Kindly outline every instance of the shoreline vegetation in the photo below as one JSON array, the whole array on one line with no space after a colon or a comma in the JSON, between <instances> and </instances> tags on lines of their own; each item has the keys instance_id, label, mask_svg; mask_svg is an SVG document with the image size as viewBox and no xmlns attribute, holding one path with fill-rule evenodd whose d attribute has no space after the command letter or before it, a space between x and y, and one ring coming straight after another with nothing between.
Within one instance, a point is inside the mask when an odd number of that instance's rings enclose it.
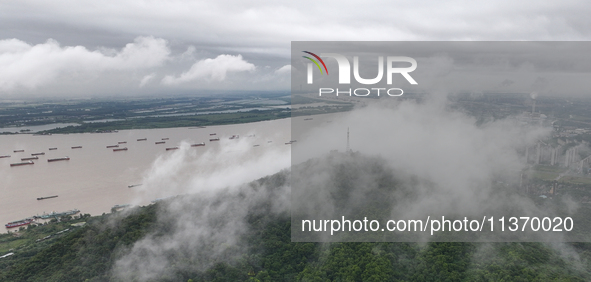
<instances>
[{"instance_id":1,"label":"shoreline vegetation","mask_svg":"<svg viewBox=\"0 0 591 282\"><path fill-rule=\"evenodd\" d=\"M201 127L217 125L223 125L254 122L286 118L291 116L289 111L280 109L276 110L267 110L263 111L257 110L242 112L222 114L213 114L186 116L160 117L150 117L107 122L85 123L75 126L71 126L38 132L38 134L55 134L78 133L95 133L110 132L118 130L171 128L180 127Z\"/></svg>"},{"instance_id":2,"label":"shoreline vegetation","mask_svg":"<svg viewBox=\"0 0 591 282\"><path fill-rule=\"evenodd\" d=\"M201 256L179 253L169 259L174 260L162 274L154 273L149 281L430 281L587 281L591 278L589 271L591 245L587 243L564 243L560 247L542 243L455 243L451 242L409 243L394 242L336 243L291 242L289 213L270 213L271 204L267 203L247 212L246 232L239 241L245 248L236 248L235 259L220 259L208 265ZM173 201L198 202L201 197L195 196L179 196L146 206L132 208L124 213L116 211L96 216L84 214L56 219L47 224L20 228L18 232L0 235L0 264L0 281L131 281L117 275L117 265L138 242L147 236L163 239L174 227L174 222L158 219L163 209ZM275 174L256 181L272 190L277 189L287 178ZM200 245L198 251L206 251L219 246ZM132 278L140 277L140 273L129 272ZM575 255L565 255L564 250ZM263 201L274 201L270 198Z\"/></svg>"},{"instance_id":3,"label":"shoreline vegetation","mask_svg":"<svg viewBox=\"0 0 591 282\"><path fill-rule=\"evenodd\" d=\"M0 101L0 135L23 134L33 134L37 135L52 134L87 133L106 133L118 130L139 129L149 129L183 127L198 127L244 123L287 118L294 116L323 114L347 111L353 109L353 104L336 101L328 101L307 97L298 97L294 99L284 93L274 93L265 95L189 97L150 98L67 100ZM27 127L38 126L50 126L56 124L77 124L64 127L58 127L42 130L32 130ZM292 102L301 106L294 114L291 110Z\"/></svg>"}]
</instances>

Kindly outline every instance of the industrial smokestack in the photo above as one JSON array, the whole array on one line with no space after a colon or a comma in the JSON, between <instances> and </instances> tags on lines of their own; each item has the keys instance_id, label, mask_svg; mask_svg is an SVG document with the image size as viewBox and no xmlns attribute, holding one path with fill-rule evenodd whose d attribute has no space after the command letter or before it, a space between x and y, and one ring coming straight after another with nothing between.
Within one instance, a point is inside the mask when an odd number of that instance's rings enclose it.
<instances>
[{"instance_id":1,"label":"industrial smokestack","mask_svg":"<svg viewBox=\"0 0 591 282\"><path fill-rule=\"evenodd\" d=\"M532 110L532 114L535 113L536 101L536 97L537 99L538 93L536 92L532 92L531 91L530 96L533 100Z\"/></svg>"},{"instance_id":2,"label":"industrial smokestack","mask_svg":"<svg viewBox=\"0 0 591 282\"><path fill-rule=\"evenodd\" d=\"M536 160L535 164L540 164L541 156L541 145L538 141L537 145Z\"/></svg>"},{"instance_id":3,"label":"industrial smokestack","mask_svg":"<svg viewBox=\"0 0 591 282\"><path fill-rule=\"evenodd\" d=\"M350 151L349 138L349 126L347 129L347 141L346 152L348 153Z\"/></svg>"}]
</instances>

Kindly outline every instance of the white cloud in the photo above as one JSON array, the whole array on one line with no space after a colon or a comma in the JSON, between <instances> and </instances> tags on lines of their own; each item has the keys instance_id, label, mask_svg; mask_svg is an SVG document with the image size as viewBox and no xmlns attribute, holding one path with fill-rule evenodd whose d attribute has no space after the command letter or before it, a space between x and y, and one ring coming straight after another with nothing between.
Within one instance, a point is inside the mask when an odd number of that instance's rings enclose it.
<instances>
[{"instance_id":1,"label":"white cloud","mask_svg":"<svg viewBox=\"0 0 591 282\"><path fill-rule=\"evenodd\" d=\"M181 58L193 58L194 54L196 50L197 49L193 46L191 44L183 54L182 52Z\"/></svg>"},{"instance_id":2,"label":"white cloud","mask_svg":"<svg viewBox=\"0 0 591 282\"><path fill-rule=\"evenodd\" d=\"M105 0L103 5L70 0L50 1L29 0L25 1L4 1L0 6L0 11L4 11L0 24L11 21L27 23L0 32L0 34L15 31L26 33L33 26L56 22L60 25L39 28L43 30L52 29L54 33L79 32L81 27L116 34L147 34L221 48L236 48L240 49L257 48L265 55L277 48L285 55L291 41L325 40L586 40L590 38L591 32L587 27L590 21L585 12L589 10L589 2L569 0L559 2L521 1L500 0L489 3L463 0L439 1L424 1L420 4L410 1L377 1L365 6L361 14L355 1L313 1L307 0L290 2L221 0L217 1L192 1L184 0L160 2L150 2L126 0ZM64 31L63 26L78 28ZM89 34L85 36L101 36ZM224 18L232 21L219 20Z\"/></svg>"},{"instance_id":3,"label":"white cloud","mask_svg":"<svg viewBox=\"0 0 591 282\"><path fill-rule=\"evenodd\" d=\"M292 66L290 65L286 65L276 70L275 73L276 74L282 75L283 74L290 74L291 72L291 70Z\"/></svg>"},{"instance_id":4,"label":"white cloud","mask_svg":"<svg viewBox=\"0 0 591 282\"><path fill-rule=\"evenodd\" d=\"M236 56L223 54L213 59L210 58L196 62L188 71L183 73L178 77L169 75L162 79L162 83L168 85L172 85L204 78L213 81L221 81L225 80L227 73L230 72L255 71L255 65L244 60L240 54Z\"/></svg>"},{"instance_id":5,"label":"white cloud","mask_svg":"<svg viewBox=\"0 0 591 282\"><path fill-rule=\"evenodd\" d=\"M112 55L108 55L100 51L91 51L82 46L61 46L57 41L50 39L41 44L32 45L17 39L0 40L0 91L9 91L18 87L35 88L53 81L63 75L78 77L86 75L94 76L99 72L117 70L128 71L155 67L162 64L168 59L170 52L166 40L152 37L138 37L131 43L126 44L124 48Z\"/></svg>"},{"instance_id":6,"label":"white cloud","mask_svg":"<svg viewBox=\"0 0 591 282\"><path fill-rule=\"evenodd\" d=\"M506 0L496 1L492 4L464 0L438 1L425 1L420 6L413 2L375 2L366 6L361 15L353 1L312 2L308 0L289 2L258 0L245 3L236 0L151 2L126 0L103 0L102 5L72 0L43 1L35 0L5 1L0 3L0 27L0 39L5 39L3 51L22 53L34 47L50 47L47 38L54 38L63 45L85 54L138 63L148 63L153 59L158 60L159 56L137 56L138 62L125 56L146 48L134 42L130 47L121 48L137 35L150 35L168 40L173 57L157 70L127 69L127 73L105 73L90 72L81 67L73 68L54 63L42 70L19 62L9 71L1 64L0 93L4 89L25 86L11 94L39 96L67 94L80 95L102 93L118 94L161 93L159 87L166 87L166 91L198 89L203 85L183 83L179 76L190 68L197 58L215 58L220 54L241 54L256 66L271 66L270 73L260 69L252 73L240 73L232 77L234 83L217 83L222 76L213 79L211 73L202 77L209 80L208 89L236 89L263 90L289 89L288 77L273 71L289 63L291 41L327 41L478 40L589 40L591 36L591 20L586 13L591 3L569 0L558 3L527 0L518 2ZM139 89L137 80L153 72L172 75L160 83L152 81ZM59 76L65 74L92 74L86 79ZM58 46L57 50L65 51L67 47ZM51 60L46 55L40 61ZM43 89L33 88L43 84Z\"/></svg>"},{"instance_id":7,"label":"white cloud","mask_svg":"<svg viewBox=\"0 0 591 282\"><path fill-rule=\"evenodd\" d=\"M140 88L143 87L155 77L155 73L151 73L151 74L144 76L140 82L139 86Z\"/></svg>"}]
</instances>

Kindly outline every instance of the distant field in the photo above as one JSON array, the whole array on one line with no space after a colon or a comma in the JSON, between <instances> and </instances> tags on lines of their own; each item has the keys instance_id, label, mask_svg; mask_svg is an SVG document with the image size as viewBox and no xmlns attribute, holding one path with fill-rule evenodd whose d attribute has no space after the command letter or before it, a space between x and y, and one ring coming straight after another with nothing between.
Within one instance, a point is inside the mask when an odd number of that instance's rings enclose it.
<instances>
[{"instance_id":1,"label":"distant field","mask_svg":"<svg viewBox=\"0 0 591 282\"><path fill-rule=\"evenodd\" d=\"M573 184L584 184L591 185L591 178L587 177L568 176L565 176L560 179L560 182L568 183Z\"/></svg>"},{"instance_id":2,"label":"distant field","mask_svg":"<svg viewBox=\"0 0 591 282\"><path fill-rule=\"evenodd\" d=\"M110 98L68 99L47 99L20 101L0 101L0 128L9 127L20 127L58 123L82 123L88 121L108 119L122 119L178 115L199 113L246 111L259 108L272 109L272 106L289 105L289 101L285 99L285 93L278 93L274 94L226 95L217 95L186 97L166 97L162 98L148 97Z\"/></svg>"},{"instance_id":3,"label":"distant field","mask_svg":"<svg viewBox=\"0 0 591 282\"><path fill-rule=\"evenodd\" d=\"M555 180L560 174L566 171L566 169L561 167L551 166L545 166L539 165L534 167L533 177L536 179L547 181Z\"/></svg>"},{"instance_id":4,"label":"distant field","mask_svg":"<svg viewBox=\"0 0 591 282\"><path fill-rule=\"evenodd\" d=\"M287 118L293 116L323 114L336 112L349 111L354 107L351 103L338 101L327 101L305 96L286 96L286 93L268 93L266 94L232 95L216 95L193 97L137 98L52 100L48 99L36 101L0 101L0 128L8 128L25 133L75 133L98 132L131 129L144 129L207 126L255 122L260 121ZM55 124L79 124L71 126L50 129L34 132L26 127ZM292 103L302 106L293 115L290 107ZM2 134L15 134L8 131Z\"/></svg>"},{"instance_id":5,"label":"distant field","mask_svg":"<svg viewBox=\"0 0 591 282\"><path fill-rule=\"evenodd\" d=\"M38 226L26 226L21 229L19 228L12 228L9 233L0 234L0 255L3 255L9 252L16 250L20 252L37 248L40 246L46 246L48 242L53 242L56 238L60 238L69 233L64 231L62 234L55 234L60 231L68 229L71 231L76 228L71 226L72 223L83 222L84 218L80 218L80 216L76 216L76 220L73 220L61 222L56 222L51 224Z\"/></svg>"},{"instance_id":6,"label":"distant field","mask_svg":"<svg viewBox=\"0 0 591 282\"><path fill-rule=\"evenodd\" d=\"M536 179L546 181L552 181L556 179L560 174L566 172L566 168L553 166L545 166L539 165L534 167L533 174L533 178ZM574 184L584 184L591 185L591 177L583 176L579 176L565 175L560 178L559 182L563 183Z\"/></svg>"},{"instance_id":7,"label":"distant field","mask_svg":"<svg viewBox=\"0 0 591 282\"><path fill-rule=\"evenodd\" d=\"M71 126L62 128L58 128L46 131L48 133L74 133L95 132L130 129L147 129L162 128L185 127L208 126L230 124L245 123L285 118L290 117L292 113L278 108L277 110L255 111L221 114L196 115L186 116L162 117L149 117L99 123L84 123L78 126Z\"/></svg>"}]
</instances>

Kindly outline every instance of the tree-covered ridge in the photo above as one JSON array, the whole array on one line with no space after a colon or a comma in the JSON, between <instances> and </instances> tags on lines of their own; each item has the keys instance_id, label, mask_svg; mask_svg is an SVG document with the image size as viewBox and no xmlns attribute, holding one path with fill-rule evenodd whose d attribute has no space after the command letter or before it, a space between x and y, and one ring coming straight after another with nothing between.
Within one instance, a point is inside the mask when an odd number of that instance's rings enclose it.
<instances>
[{"instance_id":1,"label":"tree-covered ridge","mask_svg":"<svg viewBox=\"0 0 591 282\"><path fill-rule=\"evenodd\" d=\"M465 243L433 243L422 245L411 243L292 243L290 237L290 219L284 216L273 218L252 218L250 225L254 231L248 235L249 249L236 261L218 262L204 272L180 267L173 277L156 277L149 281L242 281L588 281L591 277L588 260L591 249L591 244L573 244L563 246L564 250L575 252L581 257L569 259L552 247L539 243L499 243L487 244ZM118 281L111 273L112 265L130 245L158 227L156 216L157 205L152 205L144 208L124 218L117 224L110 223L111 216L107 215L94 218L88 222L87 226L63 238L19 263L0 271L0 281L92 281Z\"/></svg>"},{"instance_id":2,"label":"tree-covered ridge","mask_svg":"<svg viewBox=\"0 0 591 282\"><path fill-rule=\"evenodd\" d=\"M76 230L56 241L52 244L35 252L17 253L9 259L20 261L13 265L9 265L0 271L0 281L83 281L87 279L106 280L111 266L117 258L118 252L123 250L131 244L146 235L155 225L157 205L152 205L143 208L137 212L120 219L114 225L113 220L116 215L104 215L90 218L85 226ZM34 229L51 228L51 225L35 227Z\"/></svg>"},{"instance_id":3,"label":"tree-covered ridge","mask_svg":"<svg viewBox=\"0 0 591 282\"><path fill-rule=\"evenodd\" d=\"M177 252L167 255L166 270L160 274L145 277L133 270L129 279L120 277L116 270L118 263L130 253L136 245L148 238L166 238L170 234L178 231L167 210L169 206L180 202L203 206L207 199L190 195L174 198L124 213L109 214L85 219L87 224L54 241L39 244L37 248L22 252L15 251L15 255L0 259L0 281L285 281L591 281L591 243L564 244L522 243L327 243L291 242L291 222L289 212L273 212L273 202L278 200L267 196L249 208L244 218L246 229L234 246L207 246L207 241L193 249L181 245ZM210 205L222 205L224 201L247 200L249 193L261 193L276 190L290 182L285 171L259 180L252 184L243 186L236 194L225 193ZM208 251L220 247L229 248L231 256L208 256ZM25 232L37 232L52 225L33 227ZM191 211L190 217L197 217L196 211L206 211L205 206Z\"/></svg>"}]
</instances>

